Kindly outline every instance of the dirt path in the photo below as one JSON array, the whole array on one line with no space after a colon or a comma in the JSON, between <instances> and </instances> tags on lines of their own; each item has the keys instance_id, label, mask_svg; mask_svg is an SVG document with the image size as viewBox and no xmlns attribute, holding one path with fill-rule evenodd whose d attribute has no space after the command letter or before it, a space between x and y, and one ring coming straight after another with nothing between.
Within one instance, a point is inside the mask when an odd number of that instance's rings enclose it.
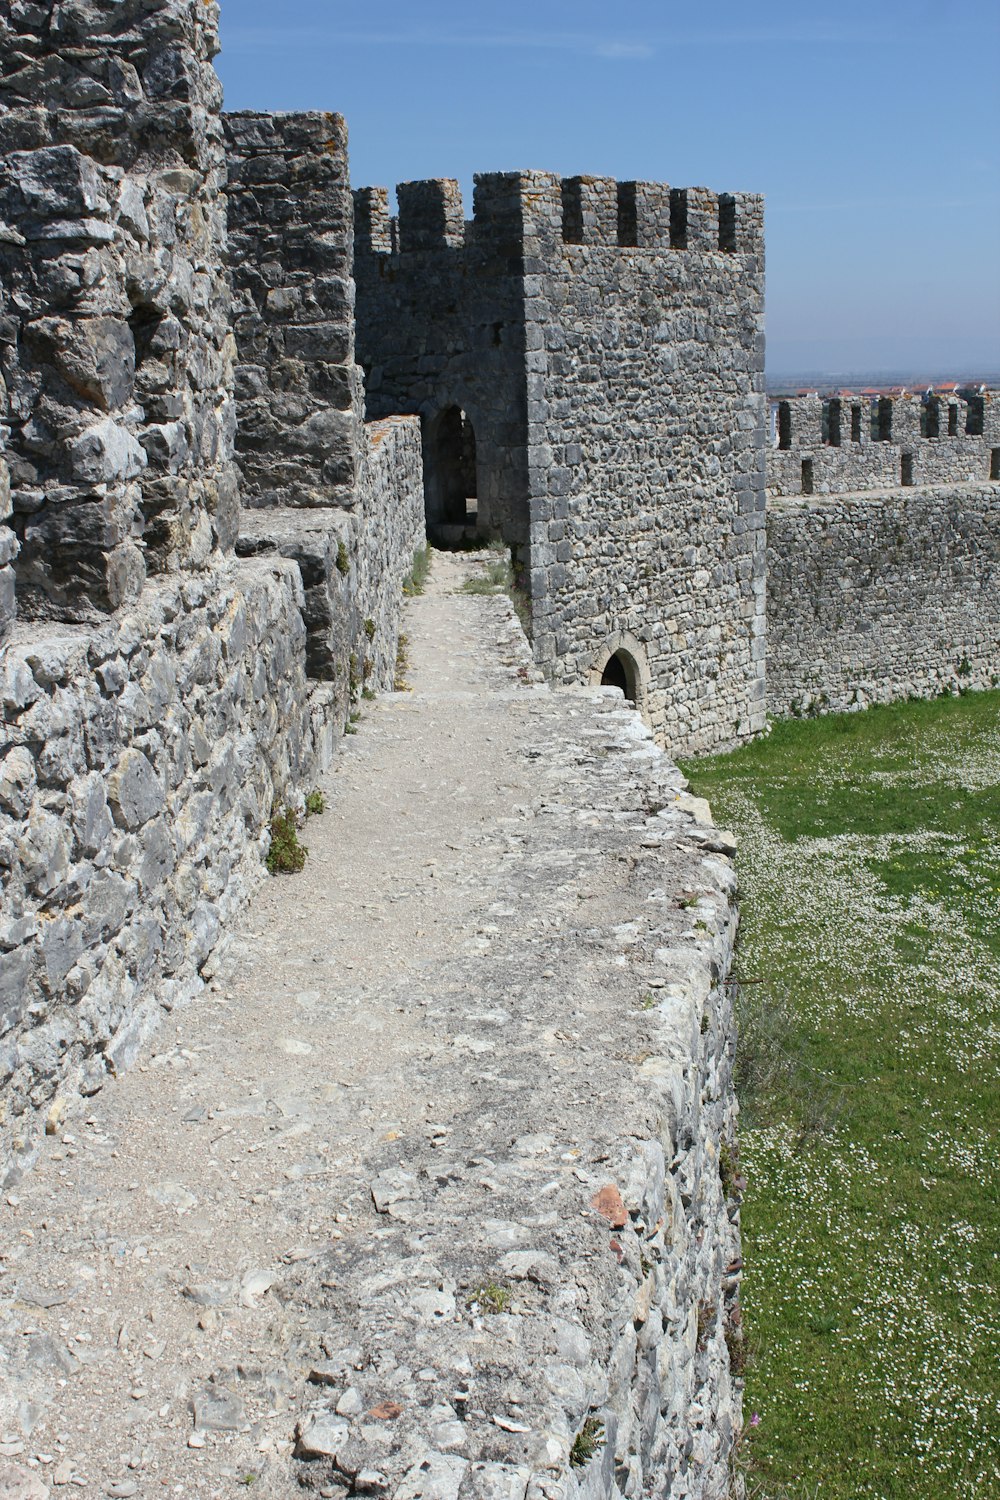
<instances>
[{"instance_id":1,"label":"dirt path","mask_svg":"<svg viewBox=\"0 0 1000 1500\"><path fill-rule=\"evenodd\" d=\"M592 1093L581 1019L558 1024L590 992L613 995L633 957L631 866L593 837L602 798L581 783L575 802L564 800L568 783L609 775L593 704L537 686L507 601L456 592L475 562L438 554L426 594L407 608L412 690L371 703L324 784L328 811L307 823L305 872L266 881L203 999L165 1022L145 1059L69 1119L4 1205L0 1273L0 1455L58 1492L121 1496L299 1493L291 1453L340 1454L358 1490L383 1488L393 1452L406 1450L398 1409L411 1405L441 1453L463 1453L465 1409L453 1392L473 1374L465 1347L451 1346L447 1401L419 1402L440 1373L440 1324L476 1340L476 1287L494 1284L493 1265L528 1245L524 1163L580 1194L582 1126L570 1124L561 1156L559 1123ZM616 1002L592 1015L594 1056L624 1056L640 1047L648 1021ZM613 1080L602 1090L588 1158L606 1162L619 1132ZM589 933L618 932L581 953L560 931L586 907ZM325 1465L305 1476L320 1493L345 1494ZM437 1197L416 1186L417 1161L441 1159L442 1173L421 1166ZM456 1251L471 1216L486 1238ZM554 1020L539 997L558 979ZM360 1445L352 1469L341 1453L348 1439ZM630 716L605 699L620 732ZM604 817L635 822L634 807ZM573 740L585 728L592 750Z\"/></svg>"}]
</instances>

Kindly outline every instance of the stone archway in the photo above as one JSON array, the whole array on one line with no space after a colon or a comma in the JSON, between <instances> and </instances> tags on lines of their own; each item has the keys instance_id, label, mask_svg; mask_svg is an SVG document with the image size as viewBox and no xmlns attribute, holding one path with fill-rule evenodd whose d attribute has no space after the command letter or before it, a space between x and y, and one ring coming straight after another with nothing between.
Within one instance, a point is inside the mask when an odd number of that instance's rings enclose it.
<instances>
[{"instance_id":1,"label":"stone archway","mask_svg":"<svg viewBox=\"0 0 1000 1500\"><path fill-rule=\"evenodd\" d=\"M589 674L590 683L595 686L610 686L619 688L628 702L638 709L644 718L648 719L648 699L651 680L645 648L635 637L628 633L618 633L607 640L595 658Z\"/></svg>"}]
</instances>

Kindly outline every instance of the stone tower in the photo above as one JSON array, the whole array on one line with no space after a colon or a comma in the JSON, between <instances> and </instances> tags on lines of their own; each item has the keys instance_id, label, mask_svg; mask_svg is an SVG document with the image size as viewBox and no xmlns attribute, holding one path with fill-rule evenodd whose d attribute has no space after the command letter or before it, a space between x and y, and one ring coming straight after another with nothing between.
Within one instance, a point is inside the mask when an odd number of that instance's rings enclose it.
<instances>
[{"instance_id":1,"label":"stone tower","mask_svg":"<svg viewBox=\"0 0 1000 1500\"><path fill-rule=\"evenodd\" d=\"M398 186L398 218L390 219L386 190L366 188L355 194L358 357L365 370L370 415L417 413L422 419L428 525L446 539L474 522L477 533L509 543L531 601L535 658L554 682L613 680L634 698L662 742L679 754L744 739L764 725L764 551L763 220L761 198L609 179L520 172L477 176L473 220L465 221L458 183L441 179Z\"/></svg>"}]
</instances>

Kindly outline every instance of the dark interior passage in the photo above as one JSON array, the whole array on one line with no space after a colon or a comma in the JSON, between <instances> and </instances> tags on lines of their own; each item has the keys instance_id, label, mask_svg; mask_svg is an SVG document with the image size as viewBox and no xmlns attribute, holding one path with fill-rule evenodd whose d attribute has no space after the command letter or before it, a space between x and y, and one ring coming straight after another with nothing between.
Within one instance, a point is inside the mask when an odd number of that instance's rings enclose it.
<instances>
[{"instance_id":1,"label":"dark interior passage","mask_svg":"<svg viewBox=\"0 0 1000 1500\"><path fill-rule=\"evenodd\" d=\"M478 511L478 488L475 432L468 416L457 404L446 408L424 426L424 455L425 508L428 536L439 546L459 545L475 534Z\"/></svg>"},{"instance_id":2,"label":"dark interior passage","mask_svg":"<svg viewBox=\"0 0 1000 1500\"><path fill-rule=\"evenodd\" d=\"M602 672L601 685L619 688L623 693L626 699L634 705L636 701L636 685L637 675L634 663L624 652L617 652L609 658Z\"/></svg>"}]
</instances>

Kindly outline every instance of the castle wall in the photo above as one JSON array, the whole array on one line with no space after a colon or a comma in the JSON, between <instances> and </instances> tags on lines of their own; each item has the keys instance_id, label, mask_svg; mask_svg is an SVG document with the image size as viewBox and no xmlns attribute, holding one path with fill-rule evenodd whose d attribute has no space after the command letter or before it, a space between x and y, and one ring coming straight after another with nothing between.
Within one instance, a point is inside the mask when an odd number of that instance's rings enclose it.
<instances>
[{"instance_id":1,"label":"castle wall","mask_svg":"<svg viewBox=\"0 0 1000 1500\"><path fill-rule=\"evenodd\" d=\"M395 673L401 585L425 536L419 424L414 417L365 424L363 376L354 356L354 221L345 123L339 115L319 112L268 115L248 112L224 115L229 166L228 209L236 342L237 457L245 503L237 549L243 555L279 554L296 560L303 575L307 673L331 687L335 715L343 724L362 691L391 689Z\"/></svg>"},{"instance_id":2,"label":"castle wall","mask_svg":"<svg viewBox=\"0 0 1000 1500\"><path fill-rule=\"evenodd\" d=\"M222 261L224 164L218 107L222 92L210 60L217 50L217 6L185 0L96 0L61 7L54 27L47 7L6 6L0 25L0 308L0 362L8 390L14 530L21 544L16 564L18 613L25 618L85 621L137 598L145 575L203 566L212 552L233 542L238 501L233 464L232 347Z\"/></svg>"},{"instance_id":3,"label":"castle wall","mask_svg":"<svg viewBox=\"0 0 1000 1500\"><path fill-rule=\"evenodd\" d=\"M307 701L301 583L293 563L274 560L226 564L188 578L148 584L140 603L99 627L19 626L0 661L5 740L0 766L0 847L4 878L0 946L0 1083L4 1092L0 1158L30 1150L38 1127L32 1111L44 1110L56 1089L93 1091L110 1072L128 1065L160 1014L202 987L200 973L226 923L259 880L271 806L309 781L322 757L323 717L314 725Z\"/></svg>"},{"instance_id":4,"label":"castle wall","mask_svg":"<svg viewBox=\"0 0 1000 1500\"><path fill-rule=\"evenodd\" d=\"M924 398L915 395L870 400L862 395L836 398L798 397L777 404L775 445L767 453L767 491L773 495L834 494L927 485L975 483L1000 476L1000 399L989 394Z\"/></svg>"},{"instance_id":5,"label":"castle wall","mask_svg":"<svg viewBox=\"0 0 1000 1500\"><path fill-rule=\"evenodd\" d=\"M306 670L309 678L328 686L330 719L342 729L363 691L390 691L395 682L402 586L412 569L415 551L424 543L423 481L419 424L415 418L399 417L364 424L360 433L360 471L352 508L328 510L288 506L244 511L236 550L243 556L279 555L296 561L304 583L303 614L306 627Z\"/></svg>"},{"instance_id":6,"label":"castle wall","mask_svg":"<svg viewBox=\"0 0 1000 1500\"><path fill-rule=\"evenodd\" d=\"M767 502L768 569L768 710L775 715L823 710L838 711L912 696L927 697L945 691L996 686L1000 644L1000 485L984 483L856 495Z\"/></svg>"},{"instance_id":7,"label":"castle wall","mask_svg":"<svg viewBox=\"0 0 1000 1500\"><path fill-rule=\"evenodd\" d=\"M12 515L9 468L6 457L5 390L0 375L0 645L1 647L13 623L16 614L14 562L18 549L17 539L10 525Z\"/></svg>"},{"instance_id":8,"label":"castle wall","mask_svg":"<svg viewBox=\"0 0 1000 1500\"><path fill-rule=\"evenodd\" d=\"M764 550L763 243L760 199L527 172L477 176L473 220L465 224L457 184L442 180L398 186L399 220L389 221L386 192L368 188L356 195L359 355L366 369L370 409L421 413L430 523L441 519L433 486L439 414L452 405L469 414L476 437L479 532L507 540L530 592L536 659L555 682L587 681L625 641L636 655L639 705L661 740L677 753L733 742L762 727L764 710Z\"/></svg>"},{"instance_id":9,"label":"castle wall","mask_svg":"<svg viewBox=\"0 0 1000 1500\"><path fill-rule=\"evenodd\" d=\"M280 372L275 331L247 305L261 284L246 280L239 309L248 352L264 337L259 365L246 364L247 488L278 530L232 558L239 517L228 280L220 86L212 68L218 8L201 0L96 0L60 8L58 29L41 6L4 7L0 21L0 396L0 687L4 704L0 751L0 1156L26 1157L53 1094L92 1089L129 1062L159 1015L196 991L221 931L259 878L274 806L297 802L326 763L362 688L393 685L402 585L423 532L419 435L412 420L363 426L349 336L333 349L311 305L298 313L299 344ZM311 118L281 125L283 148L313 155L289 173L314 184L329 216L298 232L301 255L327 254L330 285L296 258L296 226L249 253L283 294L326 295L349 331L351 225L344 153L326 152L337 122L319 140ZM291 427L297 399L331 431L346 432L349 473L327 447L274 443L274 461L295 454L278 491L263 495L265 468L251 439L269 401ZM293 533L282 557L281 518L325 516L311 543ZM288 501L291 482L331 500L323 512ZM253 396L255 369L271 383L265 401Z\"/></svg>"}]
</instances>

